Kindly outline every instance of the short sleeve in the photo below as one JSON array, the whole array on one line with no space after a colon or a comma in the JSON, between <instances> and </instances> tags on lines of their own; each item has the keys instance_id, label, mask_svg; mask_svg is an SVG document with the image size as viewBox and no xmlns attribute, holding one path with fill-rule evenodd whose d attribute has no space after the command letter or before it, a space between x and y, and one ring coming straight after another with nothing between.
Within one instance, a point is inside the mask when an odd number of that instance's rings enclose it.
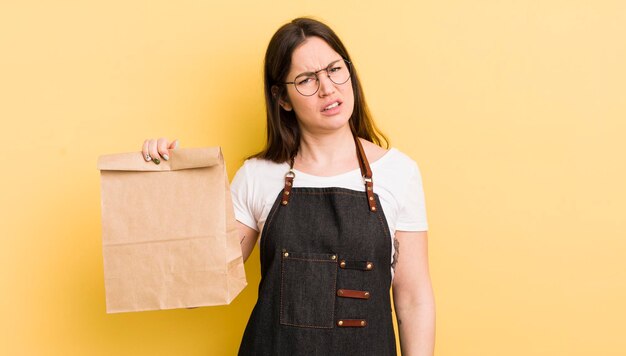
<instances>
[{"instance_id":1,"label":"short sleeve","mask_svg":"<svg viewBox=\"0 0 626 356\"><path fill-rule=\"evenodd\" d=\"M405 231L427 231L428 229L424 193L422 183L421 173L418 165L414 163L414 166L405 187L405 192L402 196L403 200L400 205L398 217L396 226L396 230Z\"/></svg>"},{"instance_id":2,"label":"short sleeve","mask_svg":"<svg viewBox=\"0 0 626 356\"><path fill-rule=\"evenodd\" d=\"M252 194L253 190L251 186L252 183L248 176L246 163L237 172L234 177L230 187L231 191L235 216L236 220L253 229L258 231L258 227L253 208L253 199Z\"/></svg>"}]
</instances>

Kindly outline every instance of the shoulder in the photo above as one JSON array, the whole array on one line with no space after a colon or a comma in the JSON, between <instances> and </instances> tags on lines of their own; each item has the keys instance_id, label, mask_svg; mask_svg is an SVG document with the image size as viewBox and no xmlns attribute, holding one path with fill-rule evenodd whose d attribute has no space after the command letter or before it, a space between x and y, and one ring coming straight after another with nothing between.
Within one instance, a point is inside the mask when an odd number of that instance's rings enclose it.
<instances>
[{"instance_id":1,"label":"shoulder","mask_svg":"<svg viewBox=\"0 0 626 356\"><path fill-rule=\"evenodd\" d=\"M401 151L395 148L392 148L389 153L390 153L390 161L397 165L404 167L410 170L418 170L419 168L417 162L412 158L408 155Z\"/></svg>"},{"instance_id":2,"label":"shoulder","mask_svg":"<svg viewBox=\"0 0 626 356\"><path fill-rule=\"evenodd\" d=\"M417 163L409 156L396 148L385 149L369 141L362 139L360 139L367 157L370 163L379 161L388 165L392 165L398 168L417 169Z\"/></svg>"},{"instance_id":3,"label":"shoulder","mask_svg":"<svg viewBox=\"0 0 626 356\"><path fill-rule=\"evenodd\" d=\"M375 167L380 170L387 171L393 171L393 175L401 177L403 176L408 177L419 173L419 167L416 161L403 152L395 148L391 148L384 153L378 160L374 160L373 168Z\"/></svg>"},{"instance_id":4,"label":"shoulder","mask_svg":"<svg viewBox=\"0 0 626 356\"><path fill-rule=\"evenodd\" d=\"M376 161L385 155L389 150L385 149L371 142L361 138L359 138L362 145L367 158L370 163Z\"/></svg>"},{"instance_id":5,"label":"shoulder","mask_svg":"<svg viewBox=\"0 0 626 356\"><path fill-rule=\"evenodd\" d=\"M244 161L243 165L238 170L233 180L233 184L237 186L244 184L253 190L262 190L268 187L272 188L273 186L282 182L289 167L287 163L280 164L267 160L256 158L252 158Z\"/></svg>"},{"instance_id":6,"label":"shoulder","mask_svg":"<svg viewBox=\"0 0 626 356\"><path fill-rule=\"evenodd\" d=\"M271 175L278 174L282 173L283 176L286 173L285 168L289 168L286 162L281 164L275 162L263 159L257 158L251 158L246 160L245 160L240 170L244 171L247 175Z\"/></svg>"},{"instance_id":7,"label":"shoulder","mask_svg":"<svg viewBox=\"0 0 626 356\"><path fill-rule=\"evenodd\" d=\"M391 148L382 158L372 164L372 169L375 181L378 185L380 189L388 191L393 196L401 203L405 200L407 194L412 194L416 191L422 189L422 179L419 167L415 160L406 154L395 148Z\"/></svg>"},{"instance_id":8,"label":"shoulder","mask_svg":"<svg viewBox=\"0 0 626 356\"><path fill-rule=\"evenodd\" d=\"M266 160L253 158L245 161L235 175L231 184L231 190L243 201L247 201L253 211L258 213L268 199L271 200L282 187L284 180L284 176L288 169L287 163L281 164Z\"/></svg>"}]
</instances>

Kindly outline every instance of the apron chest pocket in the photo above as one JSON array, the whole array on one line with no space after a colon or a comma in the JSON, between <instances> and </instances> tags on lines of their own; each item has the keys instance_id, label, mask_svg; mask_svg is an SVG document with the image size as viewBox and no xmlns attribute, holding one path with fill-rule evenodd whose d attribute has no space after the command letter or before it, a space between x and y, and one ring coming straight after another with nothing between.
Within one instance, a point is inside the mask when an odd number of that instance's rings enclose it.
<instances>
[{"instance_id":1,"label":"apron chest pocket","mask_svg":"<svg viewBox=\"0 0 626 356\"><path fill-rule=\"evenodd\" d=\"M337 273L337 256L333 254L309 253L295 252L283 250L282 254L281 267L280 314L280 323L284 325L317 328L334 328L334 310Z\"/></svg>"}]
</instances>

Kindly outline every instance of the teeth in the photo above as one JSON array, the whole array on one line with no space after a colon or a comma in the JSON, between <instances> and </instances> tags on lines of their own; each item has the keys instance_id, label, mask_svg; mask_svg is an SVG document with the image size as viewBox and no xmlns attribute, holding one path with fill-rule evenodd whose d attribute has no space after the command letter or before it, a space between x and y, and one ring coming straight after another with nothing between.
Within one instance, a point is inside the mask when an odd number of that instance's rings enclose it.
<instances>
[{"instance_id":1,"label":"teeth","mask_svg":"<svg viewBox=\"0 0 626 356\"><path fill-rule=\"evenodd\" d=\"M334 103L328 106L323 110L326 110L324 111L329 110L338 106L339 104L338 102L334 102Z\"/></svg>"}]
</instances>

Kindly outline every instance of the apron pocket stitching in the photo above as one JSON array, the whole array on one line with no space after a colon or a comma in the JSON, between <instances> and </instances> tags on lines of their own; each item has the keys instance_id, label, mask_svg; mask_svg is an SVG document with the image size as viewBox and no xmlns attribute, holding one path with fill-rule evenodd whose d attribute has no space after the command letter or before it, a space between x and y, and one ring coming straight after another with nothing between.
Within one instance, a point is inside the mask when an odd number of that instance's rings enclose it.
<instances>
[{"instance_id":1,"label":"apron pocket stitching","mask_svg":"<svg viewBox=\"0 0 626 356\"><path fill-rule=\"evenodd\" d=\"M311 328L334 328L335 299L337 276L337 255L329 254L282 252L281 267L280 306L279 314L280 324L291 326ZM324 262L331 265L324 266Z\"/></svg>"}]
</instances>

